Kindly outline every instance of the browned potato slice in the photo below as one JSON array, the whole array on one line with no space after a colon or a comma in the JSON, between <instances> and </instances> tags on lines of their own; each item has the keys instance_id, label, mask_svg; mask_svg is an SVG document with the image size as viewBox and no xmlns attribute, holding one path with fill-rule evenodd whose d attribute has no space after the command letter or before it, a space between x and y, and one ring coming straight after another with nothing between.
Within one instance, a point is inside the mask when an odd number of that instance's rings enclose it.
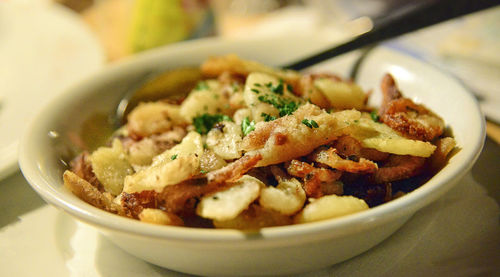
<instances>
[{"instance_id":1,"label":"browned potato slice","mask_svg":"<svg viewBox=\"0 0 500 277\"><path fill-rule=\"evenodd\" d=\"M217 220L214 220L213 223L216 228L227 228L245 230L255 230L266 227L289 225L293 223L291 217L281 214L281 213L263 208L258 205L252 204L249 208L244 211L235 218L230 220L221 221Z\"/></svg>"},{"instance_id":2,"label":"browned potato slice","mask_svg":"<svg viewBox=\"0 0 500 277\"><path fill-rule=\"evenodd\" d=\"M128 156L119 140L115 139L113 142L112 147L101 147L94 151L90 157L93 170L97 178L101 183L106 191L107 191L114 195L119 195L122 191L125 177L133 173L134 172L132 167L128 160Z\"/></svg>"},{"instance_id":3,"label":"browned potato slice","mask_svg":"<svg viewBox=\"0 0 500 277\"><path fill-rule=\"evenodd\" d=\"M365 201L352 196L346 196L328 195L317 199L306 205L302 211L294 218L295 223L304 223L318 221L326 219L340 217L346 215L355 213L369 208Z\"/></svg>"},{"instance_id":4,"label":"browned potato slice","mask_svg":"<svg viewBox=\"0 0 500 277\"><path fill-rule=\"evenodd\" d=\"M85 180L81 178L74 173L68 170L66 170L63 175L64 186L68 189L75 195L84 201L98 208L114 213L123 214L123 211L121 206L113 202L113 197L110 193L104 192L105 193L100 192L97 188L93 186Z\"/></svg>"},{"instance_id":5,"label":"browned potato slice","mask_svg":"<svg viewBox=\"0 0 500 277\"><path fill-rule=\"evenodd\" d=\"M183 220L181 218L174 214L170 213L157 209L150 208L146 208L141 211L142 212L138 215L139 221L160 225L184 226Z\"/></svg>"},{"instance_id":6,"label":"browned potato slice","mask_svg":"<svg viewBox=\"0 0 500 277\"><path fill-rule=\"evenodd\" d=\"M290 215L294 214L303 208L306 198L306 194L300 183L297 179L293 178L292 179L286 180L281 181L276 187L268 186L262 189L260 194L259 203L262 207L279 212L285 215Z\"/></svg>"},{"instance_id":7,"label":"browned potato slice","mask_svg":"<svg viewBox=\"0 0 500 277\"><path fill-rule=\"evenodd\" d=\"M248 205L258 198L261 189L264 185L261 181L253 177L246 175L244 175L232 186L228 189L211 194L206 195L202 197L197 207L196 211L199 216L206 218L220 220L229 220L235 218L240 213L248 207Z\"/></svg>"}]
</instances>

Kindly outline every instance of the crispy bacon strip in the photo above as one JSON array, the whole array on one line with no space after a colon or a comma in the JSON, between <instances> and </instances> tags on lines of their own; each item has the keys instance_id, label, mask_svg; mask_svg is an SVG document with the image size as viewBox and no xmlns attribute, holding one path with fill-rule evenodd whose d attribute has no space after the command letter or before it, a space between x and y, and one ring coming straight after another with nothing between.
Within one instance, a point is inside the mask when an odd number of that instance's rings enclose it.
<instances>
[{"instance_id":1,"label":"crispy bacon strip","mask_svg":"<svg viewBox=\"0 0 500 277\"><path fill-rule=\"evenodd\" d=\"M355 160L344 159L337 154L337 150L334 148L327 149L320 149L316 151L310 156L313 161L326 165L334 169L354 173L373 173L377 170L378 166L373 162L364 158L358 158L357 156Z\"/></svg>"},{"instance_id":2,"label":"crispy bacon strip","mask_svg":"<svg viewBox=\"0 0 500 277\"><path fill-rule=\"evenodd\" d=\"M386 163L373 174L373 176L375 183L384 183L401 180L416 176L421 173L424 167L425 162L425 158L421 157L412 156L406 155L391 155Z\"/></svg>"},{"instance_id":3,"label":"crispy bacon strip","mask_svg":"<svg viewBox=\"0 0 500 277\"><path fill-rule=\"evenodd\" d=\"M309 197L318 198L326 194L337 194L339 195L343 193L343 187L336 182L341 176L342 172L334 170L323 168L318 168L308 163L296 160L292 160L286 167L287 172L291 175L297 177L302 178L304 182L303 186L307 196Z\"/></svg>"},{"instance_id":4,"label":"crispy bacon strip","mask_svg":"<svg viewBox=\"0 0 500 277\"><path fill-rule=\"evenodd\" d=\"M125 215L125 214L121 206L113 202L113 197L110 193L106 192L101 192L94 186L73 172L68 170L66 170L63 175L64 186L68 189L75 195L84 201L98 208L114 213L121 215Z\"/></svg>"},{"instance_id":5,"label":"crispy bacon strip","mask_svg":"<svg viewBox=\"0 0 500 277\"><path fill-rule=\"evenodd\" d=\"M410 99L402 97L391 74L386 74L382 81L381 87L383 94L383 101L379 113L381 121L389 126L393 129L401 133L408 138L425 141L430 141L442 134L444 129L444 121L438 116L424 106L415 103Z\"/></svg>"},{"instance_id":6,"label":"crispy bacon strip","mask_svg":"<svg viewBox=\"0 0 500 277\"><path fill-rule=\"evenodd\" d=\"M104 190L102 185L94 173L92 167L90 160L89 153L86 151L84 151L70 162L70 170L74 173L79 177L85 180L95 187L100 191Z\"/></svg>"}]
</instances>

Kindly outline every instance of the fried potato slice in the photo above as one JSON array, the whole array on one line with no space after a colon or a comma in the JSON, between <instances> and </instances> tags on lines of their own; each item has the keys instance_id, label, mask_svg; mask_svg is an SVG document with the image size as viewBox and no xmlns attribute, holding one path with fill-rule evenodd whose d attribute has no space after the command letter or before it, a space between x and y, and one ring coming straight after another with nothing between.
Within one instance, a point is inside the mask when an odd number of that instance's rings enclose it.
<instances>
[{"instance_id":1,"label":"fried potato slice","mask_svg":"<svg viewBox=\"0 0 500 277\"><path fill-rule=\"evenodd\" d=\"M124 183L124 178L134 172L132 167L128 160L128 156L119 140L115 139L112 144L112 147L101 147L94 151L90 157L90 159L94 173L103 186L105 190L116 196L121 193Z\"/></svg>"},{"instance_id":2,"label":"fried potato slice","mask_svg":"<svg viewBox=\"0 0 500 277\"><path fill-rule=\"evenodd\" d=\"M158 148L155 143L153 139L149 138L145 138L131 145L128 152L129 156L129 162L134 166L146 166L151 164L154 156L158 155Z\"/></svg>"},{"instance_id":3,"label":"fried potato slice","mask_svg":"<svg viewBox=\"0 0 500 277\"><path fill-rule=\"evenodd\" d=\"M351 196L346 196L328 195L317 199L306 205L302 211L294 217L294 223L304 223L318 221L326 219L340 217L346 215L355 213L369 208L364 200Z\"/></svg>"},{"instance_id":4,"label":"fried potato slice","mask_svg":"<svg viewBox=\"0 0 500 277\"><path fill-rule=\"evenodd\" d=\"M238 180L228 189L209 194L202 197L197 207L196 212L200 217L218 220L220 221L233 219L244 210L248 208L249 204L259 197L261 187L265 186L261 181L248 175L244 175Z\"/></svg>"},{"instance_id":5,"label":"fried potato slice","mask_svg":"<svg viewBox=\"0 0 500 277\"><path fill-rule=\"evenodd\" d=\"M199 157L203 155L204 150L202 138L200 134L196 132L192 131L185 136L180 143L158 155L153 158L152 166L166 161L174 160L178 157L192 154Z\"/></svg>"},{"instance_id":6,"label":"fried potato slice","mask_svg":"<svg viewBox=\"0 0 500 277\"><path fill-rule=\"evenodd\" d=\"M205 149L203 154L200 159L200 171L207 172L209 172L222 168L227 165L227 162L221 157L217 155L212 151L208 149Z\"/></svg>"},{"instance_id":7,"label":"fried potato slice","mask_svg":"<svg viewBox=\"0 0 500 277\"><path fill-rule=\"evenodd\" d=\"M276 187L268 186L262 189L260 195L259 200L259 204L264 208L272 210L277 211L285 215L292 215L301 210L304 204L306 199L306 195L304 190L300 182L296 178L292 178L287 180L281 180Z\"/></svg>"},{"instance_id":8,"label":"fried potato slice","mask_svg":"<svg viewBox=\"0 0 500 277\"><path fill-rule=\"evenodd\" d=\"M240 58L234 54L227 54L229 55L212 57L205 61L201 66L202 74L209 76L218 76L225 72L229 72L236 75L246 76L253 72L261 72L272 75L287 81L299 80L300 76L298 72L290 70L282 70L276 69L254 61L245 60Z\"/></svg>"},{"instance_id":9,"label":"fried potato slice","mask_svg":"<svg viewBox=\"0 0 500 277\"><path fill-rule=\"evenodd\" d=\"M264 121L263 113L275 117L279 117L279 112L277 108L269 103L264 102L260 99L265 99L276 102L285 101L299 103L303 103L304 99L295 96L281 80L272 75L259 72L254 72L249 74L246 80L243 95L246 106L251 108L252 118L253 121L258 122Z\"/></svg>"},{"instance_id":10,"label":"fried potato slice","mask_svg":"<svg viewBox=\"0 0 500 277\"><path fill-rule=\"evenodd\" d=\"M221 157L226 160L230 160L240 158L242 154L241 146L242 138L241 126L233 122L228 121L224 121L217 124L224 127L222 129L214 128L208 132L206 142L208 149L212 150L215 154Z\"/></svg>"},{"instance_id":11,"label":"fried potato slice","mask_svg":"<svg viewBox=\"0 0 500 277\"><path fill-rule=\"evenodd\" d=\"M123 210L121 206L113 201L114 197L110 193L106 192L101 192L95 187L85 180L81 178L74 173L68 170L66 170L63 175L64 186L68 189L75 195L84 201L96 207L110 212L119 214L123 214Z\"/></svg>"},{"instance_id":12,"label":"fried potato slice","mask_svg":"<svg viewBox=\"0 0 500 277\"><path fill-rule=\"evenodd\" d=\"M196 87L181 104L180 113L184 120L191 123L194 117L207 113L210 114L214 114L219 113L228 114L230 110L229 95L222 93L221 86L217 80L205 80Z\"/></svg>"},{"instance_id":13,"label":"fried potato slice","mask_svg":"<svg viewBox=\"0 0 500 277\"><path fill-rule=\"evenodd\" d=\"M367 96L359 86L354 83L345 81L337 80L330 78L319 78L314 81L314 87L320 90L327 99L330 104L330 106L339 109L352 109L352 108L360 110L360 109L364 108Z\"/></svg>"},{"instance_id":14,"label":"fried potato slice","mask_svg":"<svg viewBox=\"0 0 500 277\"><path fill-rule=\"evenodd\" d=\"M149 208L145 208L139 213L138 217L140 221L159 225L183 226L184 226L184 223L182 219L178 216L172 213L170 213L163 211L159 209Z\"/></svg>"},{"instance_id":15,"label":"fried potato slice","mask_svg":"<svg viewBox=\"0 0 500 277\"><path fill-rule=\"evenodd\" d=\"M127 128L129 133L141 137L145 137L164 132L170 130L173 126L186 124L187 122L180 114L180 106L159 101L157 102L140 103L135 109L134 108L128 116Z\"/></svg>"},{"instance_id":16,"label":"fried potato slice","mask_svg":"<svg viewBox=\"0 0 500 277\"><path fill-rule=\"evenodd\" d=\"M255 204L251 204L248 209L245 210L233 219L220 221L221 220L213 220L213 223L216 228L237 229L242 230L255 230L266 227L279 226L289 225L293 223L292 218L288 216L281 213L263 208L260 206Z\"/></svg>"},{"instance_id":17,"label":"fried potato slice","mask_svg":"<svg viewBox=\"0 0 500 277\"><path fill-rule=\"evenodd\" d=\"M346 110L330 114L316 106L311 104L304 104L291 115L285 116L273 121L267 122L261 122L256 125L255 130L244 137L242 144L242 149L252 155L256 153L262 155L262 159L257 166L264 166L288 161L308 154L318 147L334 140L339 136L344 135L348 127L354 124L355 121L360 119L361 113L355 110ZM302 122L304 119L313 120L317 123L318 127L311 128L307 126Z\"/></svg>"},{"instance_id":18,"label":"fried potato slice","mask_svg":"<svg viewBox=\"0 0 500 277\"><path fill-rule=\"evenodd\" d=\"M428 142L417 140L409 139L402 136L388 126L384 124L373 121L367 113L364 113L363 115L356 124L351 125L351 136L362 143L363 147L376 149L376 150L393 154L402 155L407 155L423 157L429 157L435 150L436 146Z\"/></svg>"},{"instance_id":19,"label":"fried potato slice","mask_svg":"<svg viewBox=\"0 0 500 277\"><path fill-rule=\"evenodd\" d=\"M182 141L181 143L157 156L153 159L153 163L148 167L132 175L126 176L123 191L129 193L140 192L144 190L154 190L157 192L161 192L165 186L176 184L188 179L195 175L199 174L200 168L200 158L203 153L203 147L201 137L197 132L190 132Z\"/></svg>"}]
</instances>

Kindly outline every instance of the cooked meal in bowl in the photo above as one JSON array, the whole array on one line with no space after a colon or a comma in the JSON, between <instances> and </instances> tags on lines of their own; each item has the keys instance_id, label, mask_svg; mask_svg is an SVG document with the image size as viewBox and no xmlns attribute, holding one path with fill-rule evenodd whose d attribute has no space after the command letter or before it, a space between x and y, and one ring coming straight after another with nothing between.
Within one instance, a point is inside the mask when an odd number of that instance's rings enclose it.
<instances>
[{"instance_id":1,"label":"cooked meal in bowl","mask_svg":"<svg viewBox=\"0 0 500 277\"><path fill-rule=\"evenodd\" d=\"M455 146L455 140L445 132L445 123L440 117L424 106L404 97L392 76L388 74L380 81L384 99L377 110L366 105L369 95L354 83L328 73L303 74L293 71L276 69L231 55L207 59L200 67L202 77L186 97L139 103L128 115L127 123L113 134L108 144L92 152L86 151L74 158L63 175L65 186L81 199L97 207L116 214L155 224L216 228L255 229L266 227L305 223L351 214L382 204L416 189L443 167Z\"/></svg>"}]
</instances>

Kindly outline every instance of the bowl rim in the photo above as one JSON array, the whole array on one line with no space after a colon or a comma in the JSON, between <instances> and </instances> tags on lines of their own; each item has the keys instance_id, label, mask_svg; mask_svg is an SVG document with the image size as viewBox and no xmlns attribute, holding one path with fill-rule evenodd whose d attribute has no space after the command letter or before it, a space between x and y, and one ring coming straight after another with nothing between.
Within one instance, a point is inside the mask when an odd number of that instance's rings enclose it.
<instances>
[{"instance_id":1,"label":"bowl rim","mask_svg":"<svg viewBox=\"0 0 500 277\"><path fill-rule=\"evenodd\" d=\"M325 231L339 235L372 228L401 216L411 214L426 205L435 200L453 186L453 184L466 174L477 159L483 146L485 137L485 122L484 117L475 98L460 82L428 64L393 50L382 48L375 50L389 53L403 60L410 60L453 82L460 88L461 92L474 107L474 122L479 123L479 133L473 134L476 144L472 147L460 150L468 161L458 165L447 175L437 174L428 182L405 196L376 207L354 214L338 218L303 224L263 228L257 231L245 231L225 229L210 229L169 226L159 226L128 219L96 208L86 203L68 192L64 193L55 188L46 177L43 169L30 155L30 149L33 145L31 138L36 136L38 132L42 131L40 122L48 119L42 115L51 113L50 109L58 103L62 103L71 98L73 93L85 94L85 84L92 82L103 82L108 78L125 71L131 67L145 63L152 63L162 57L185 52L188 48L192 51L198 48L211 47L218 47L230 44L236 45L244 43L262 43L267 40L228 41L215 38L209 38L193 41L183 42L149 51L111 64L88 78L77 83L47 103L29 123L21 139L19 151L19 163L22 173L33 188L44 200L83 221L101 229L162 239L172 239L184 241L224 241L233 242L246 240L250 238L259 239L288 240L292 237ZM427 183L440 181L441 186L432 186Z\"/></svg>"}]
</instances>

